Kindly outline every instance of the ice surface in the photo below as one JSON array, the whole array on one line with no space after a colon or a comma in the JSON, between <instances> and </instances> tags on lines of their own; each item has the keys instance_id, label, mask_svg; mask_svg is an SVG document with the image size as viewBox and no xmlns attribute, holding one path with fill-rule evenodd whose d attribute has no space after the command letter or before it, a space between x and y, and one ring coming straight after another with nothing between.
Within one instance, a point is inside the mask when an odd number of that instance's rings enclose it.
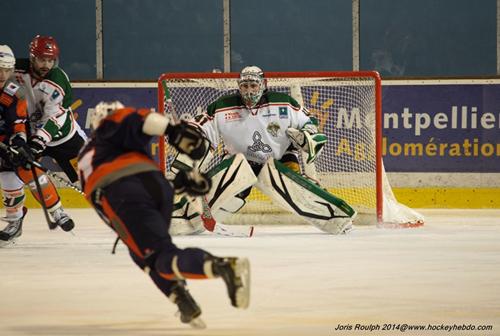
<instances>
[{"instance_id":1,"label":"ice surface","mask_svg":"<svg viewBox=\"0 0 500 336\"><path fill-rule=\"evenodd\" d=\"M201 306L208 330L194 330L180 323L174 315L176 308L131 261L123 244L119 244L116 256L110 253L115 236L90 209L68 209L77 224L74 236L59 230L51 232L47 229L41 210L30 210L24 225L24 233L15 245L0 249L0 335L117 335L307 335L398 335L402 332L335 331L338 325L375 324L454 324L493 325L493 331L458 332L426 331L420 335L500 335L500 211L424 211L428 221L422 229L378 229L374 227L358 227L347 236L332 236L324 234L309 226L257 226L253 238L230 238L207 235L173 238L180 247L198 246L218 255L246 256L250 259L252 268L252 295L249 310L238 310L230 306L222 280L196 280L188 283L192 293Z\"/></svg>"}]
</instances>

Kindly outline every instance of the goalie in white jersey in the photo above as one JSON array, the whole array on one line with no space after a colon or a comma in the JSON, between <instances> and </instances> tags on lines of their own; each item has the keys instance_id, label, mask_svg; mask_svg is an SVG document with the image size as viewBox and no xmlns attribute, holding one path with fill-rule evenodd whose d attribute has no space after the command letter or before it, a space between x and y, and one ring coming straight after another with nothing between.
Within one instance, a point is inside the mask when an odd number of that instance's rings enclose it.
<instances>
[{"instance_id":1,"label":"goalie in white jersey","mask_svg":"<svg viewBox=\"0 0 500 336\"><path fill-rule=\"evenodd\" d=\"M308 111L289 95L283 93L268 91L262 70L255 66L247 66L241 72L238 81L239 93L222 97L210 104L204 114L196 117L196 121L214 148L222 141L231 161L220 164L209 172L214 180L214 186L207 199L216 220L223 221L224 215L238 211L242 207L253 186L257 187L271 198L278 205L300 216L323 231L334 234L345 233L350 229L355 212L343 201L330 194L311 181L302 176L298 156L301 150L305 152L307 164L311 164L318 156L327 140L326 135L319 132L315 124L308 115Z\"/></svg>"}]
</instances>

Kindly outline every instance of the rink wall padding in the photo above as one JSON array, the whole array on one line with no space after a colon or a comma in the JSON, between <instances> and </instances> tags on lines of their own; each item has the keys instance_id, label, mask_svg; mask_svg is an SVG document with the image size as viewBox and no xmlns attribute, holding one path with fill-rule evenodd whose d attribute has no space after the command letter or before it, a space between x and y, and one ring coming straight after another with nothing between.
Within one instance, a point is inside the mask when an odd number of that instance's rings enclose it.
<instances>
[{"instance_id":1,"label":"rink wall padding","mask_svg":"<svg viewBox=\"0 0 500 336\"><path fill-rule=\"evenodd\" d=\"M394 188L393 190L398 201L412 208L454 208L471 209L500 208L500 188ZM59 191L63 205L67 208L89 208L90 206L84 197L80 194L69 188L60 188ZM30 208L40 208L39 204L35 201L31 194L26 190L27 196L26 205Z\"/></svg>"}]
</instances>

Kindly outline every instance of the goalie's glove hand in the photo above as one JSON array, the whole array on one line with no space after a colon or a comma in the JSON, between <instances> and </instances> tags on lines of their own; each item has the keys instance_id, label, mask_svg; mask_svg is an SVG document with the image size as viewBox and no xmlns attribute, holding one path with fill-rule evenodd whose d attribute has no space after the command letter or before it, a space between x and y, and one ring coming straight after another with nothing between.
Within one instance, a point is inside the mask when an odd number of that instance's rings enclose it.
<instances>
[{"instance_id":1,"label":"goalie's glove hand","mask_svg":"<svg viewBox=\"0 0 500 336\"><path fill-rule=\"evenodd\" d=\"M211 185L211 180L208 175L200 172L196 169L189 171L179 170L173 181L175 191L177 194L184 193L193 196L202 196L206 194L210 191Z\"/></svg>"},{"instance_id":2,"label":"goalie's glove hand","mask_svg":"<svg viewBox=\"0 0 500 336\"><path fill-rule=\"evenodd\" d=\"M32 154L29 146L26 142L23 135L19 134L15 134L15 135L11 137L10 142L12 150L10 153L11 164L15 167L22 167L25 169L31 169L31 163L35 160Z\"/></svg>"},{"instance_id":3,"label":"goalie's glove hand","mask_svg":"<svg viewBox=\"0 0 500 336\"><path fill-rule=\"evenodd\" d=\"M327 141L326 135L322 133L318 133L316 127L311 124L306 124L303 128L299 130L294 128L289 128L285 131L292 143L296 148L301 149L308 154L307 162L308 164L314 162L322 150Z\"/></svg>"},{"instance_id":4,"label":"goalie's glove hand","mask_svg":"<svg viewBox=\"0 0 500 336\"><path fill-rule=\"evenodd\" d=\"M206 145L205 138L201 130L197 127L183 120L182 120L176 125L169 124L165 132L168 137L168 142L176 148L180 152L189 156L194 160L198 160L202 158L206 151Z\"/></svg>"},{"instance_id":5,"label":"goalie's glove hand","mask_svg":"<svg viewBox=\"0 0 500 336\"><path fill-rule=\"evenodd\" d=\"M45 151L46 146L45 142L43 138L37 135L34 135L29 139L28 144L30 148L31 152L36 160L37 160L42 156L44 149Z\"/></svg>"}]
</instances>

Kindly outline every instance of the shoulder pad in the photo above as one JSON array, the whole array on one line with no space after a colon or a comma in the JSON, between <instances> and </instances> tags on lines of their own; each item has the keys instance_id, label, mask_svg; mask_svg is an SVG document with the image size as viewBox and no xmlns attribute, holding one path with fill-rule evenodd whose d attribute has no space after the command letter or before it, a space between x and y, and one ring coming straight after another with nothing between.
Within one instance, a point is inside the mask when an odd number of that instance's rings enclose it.
<instances>
[{"instance_id":1,"label":"shoulder pad","mask_svg":"<svg viewBox=\"0 0 500 336\"><path fill-rule=\"evenodd\" d=\"M295 107L301 107L298 103L294 98L287 94L279 92L271 91L269 91L264 94L267 98L269 102L274 103L287 103Z\"/></svg>"},{"instance_id":2,"label":"shoulder pad","mask_svg":"<svg viewBox=\"0 0 500 336\"><path fill-rule=\"evenodd\" d=\"M240 107L243 103L239 95L240 94L231 94L233 95L229 95L221 97L215 101L207 107L207 114L212 117L214 116L216 112L220 109L233 107L236 108Z\"/></svg>"}]
</instances>

